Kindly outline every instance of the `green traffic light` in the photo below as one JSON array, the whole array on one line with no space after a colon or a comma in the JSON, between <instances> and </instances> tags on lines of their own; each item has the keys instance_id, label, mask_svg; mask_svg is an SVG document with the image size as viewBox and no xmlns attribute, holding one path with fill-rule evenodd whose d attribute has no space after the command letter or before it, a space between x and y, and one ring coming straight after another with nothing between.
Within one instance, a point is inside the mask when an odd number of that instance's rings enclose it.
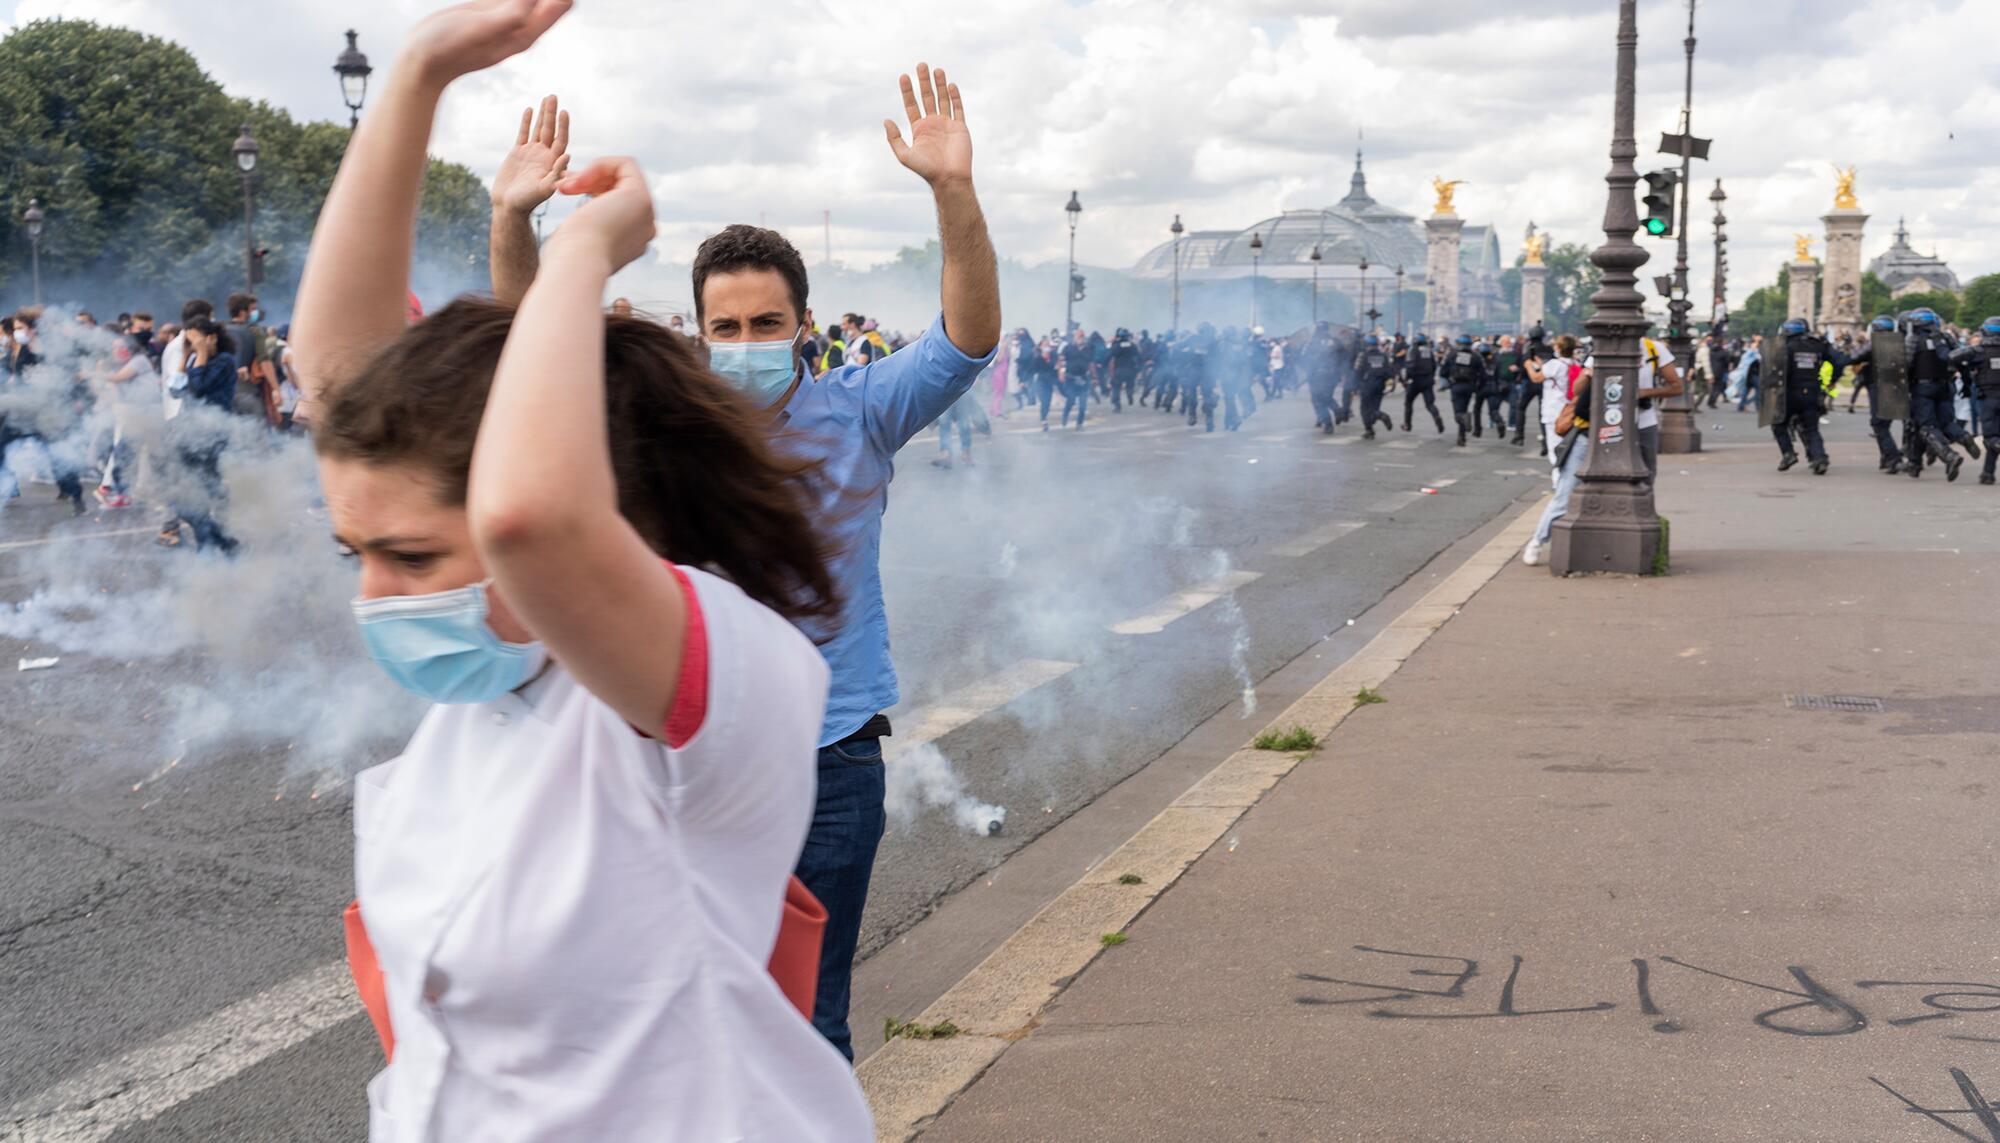
<instances>
[{"instance_id":1,"label":"green traffic light","mask_svg":"<svg viewBox=\"0 0 2000 1143\"><path fill-rule=\"evenodd\" d=\"M1668 228L1668 224L1664 219L1654 218L1648 218L1644 223L1646 231L1650 234L1656 236L1664 234Z\"/></svg>"}]
</instances>

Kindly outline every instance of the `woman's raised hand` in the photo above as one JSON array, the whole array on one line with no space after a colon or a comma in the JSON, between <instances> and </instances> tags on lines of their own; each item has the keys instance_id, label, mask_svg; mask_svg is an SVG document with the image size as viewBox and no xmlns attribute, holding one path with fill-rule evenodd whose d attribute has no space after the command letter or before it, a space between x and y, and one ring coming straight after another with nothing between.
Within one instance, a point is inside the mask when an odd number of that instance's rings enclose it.
<instances>
[{"instance_id":1,"label":"woman's raised hand","mask_svg":"<svg viewBox=\"0 0 2000 1143\"><path fill-rule=\"evenodd\" d=\"M441 87L460 77L495 65L529 48L573 6L573 0L472 0L436 12L418 24L411 34L407 49L408 57L432 84Z\"/></svg>"},{"instance_id":2,"label":"woman's raised hand","mask_svg":"<svg viewBox=\"0 0 2000 1143\"><path fill-rule=\"evenodd\" d=\"M643 173L633 158L622 156L598 159L583 170L564 179L558 189L564 194L593 196L561 225L550 243L564 250L579 250L604 259L611 274L642 256L656 233L653 201Z\"/></svg>"}]
</instances>

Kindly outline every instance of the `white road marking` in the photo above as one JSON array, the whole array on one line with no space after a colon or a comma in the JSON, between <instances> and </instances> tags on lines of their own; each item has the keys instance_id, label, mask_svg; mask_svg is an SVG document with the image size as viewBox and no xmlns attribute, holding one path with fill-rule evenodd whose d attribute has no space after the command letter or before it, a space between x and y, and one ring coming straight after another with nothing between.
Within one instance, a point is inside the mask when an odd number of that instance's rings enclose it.
<instances>
[{"instance_id":1,"label":"white road marking","mask_svg":"<svg viewBox=\"0 0 2000 1143\"><path fill-rule=\"evenodd\" d=\"M1351 445L1362 438L1351 436L1323 435L1314 442L1319 445L1331 446L1338 445Z\"/></svg>"},{"instance_id":2,"label":"white road marking","mask_svg":"<svg viewBox=\"0 0 2000 1143\"><path fill-rule=\"evenodd\" d=\"M0 1143L95 1143L130 1125L148 1120L250 1068L261 1061L363 1011L344 962L332 962L309 971L116 1058L97 1065L9 1108L0 1119Z\"/></svg>"},{"instance_id":3,"label":"white road marking","mask_svg":"<svg viewBox=\"0 0 2000 1143\"><path fill-rule=\"evenodd\" d=\"M1405 450L1412 450L1422 447L1422 442L1412 439L1405 438L1386 442L1384 447L1392 449Z\"/></svg>"},{"instance_id":4,"label":"white road marking","mask_svg":"<svg viewBox=\"0 0 2000 1143\"><path fill-rule=\"evenodd\" d=\"M1457 478L1445 478L1432 481L1427 487L1442 489L1453 485L1457 482Z\"/></svg>"},{"instance_id":5,"label":"white road marking","mask_svg":"<svg viewBox=\"0 0 2000 1143\"><path fill-rule=\"evenodd\" d=\"M1413 490L1392 495L1368 507L1366 511L1374 513L1392 513L1401 509L1422 498L1424 494L1420 491Z\"/></svg>"},{"instance_id":6,"label":"white road marking","mask_svg":"<svg viewBox=\"0 0 2000 1143\"><path fill-rule=\"evenodd\" d=\"M1337 539L1364 526L1364 522L1341 521L1327 524L1304 533L1283 544L1275 546L1272 550L1274 554L1285 557L1301 557L1316 551Z\"/></svg>"},{"instance_id":7,"label":"white road marking","mask_svg":"<svg viewBox=\"0 0 2000 1143\"><path fill-rule=\"evenodd\" d=\"M1121 635L1157 634L1170 624L1261 577L1261 573L1248 571L1233 571L1169 596L1139 616L1111 625L1110 630Z\"/></svg>"},{"instance_id":8,"label":"white road marking","mask_svg":"<svg viewBox=\"0 0 2000 1143\"><path fill-rule=\"evenodd\" d=\"M153 534L159 530L154 527L115 530L52 536L30 540L0 542L0 550L9 550L76 540L86 540L138 535Z\"/></svg>"},{"instance_id":9,"label":"white road marking","mask_svg":"<svg viewBox=\"0 0 2000 1143\"><path fill-rule=\"evenodd\" d=\"M1073 662L1030 659L1020 661L995 674L974 682L947 695L938 703L917 707L892 719L897 728L885 747L885 757L892 760L903 751L934 740L1014 701L1024 695L1077 669L1081 664Z\"/></svg>"}]
</instances>

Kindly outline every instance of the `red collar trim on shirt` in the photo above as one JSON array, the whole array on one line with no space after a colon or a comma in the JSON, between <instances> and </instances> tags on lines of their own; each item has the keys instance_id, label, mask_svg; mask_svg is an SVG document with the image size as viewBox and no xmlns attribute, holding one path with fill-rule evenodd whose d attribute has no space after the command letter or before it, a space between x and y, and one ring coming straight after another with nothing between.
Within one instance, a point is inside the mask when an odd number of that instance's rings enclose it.
<instances>
[{"instance_id":1,"label":"red collar trim on shirt","mask_svg":"<svg viewBox=\"0 0 2000 1143\"><path fill-rule=\"evenodd\" d=\"M663 738L670 748L679 749L692 739L704 723L708 693L708 646L706 628L698 597L690 578L681 567L668 563L681 589L686 608L687 622L682 662L673 700L663 727Z\"/></svg>"}]
</instances>

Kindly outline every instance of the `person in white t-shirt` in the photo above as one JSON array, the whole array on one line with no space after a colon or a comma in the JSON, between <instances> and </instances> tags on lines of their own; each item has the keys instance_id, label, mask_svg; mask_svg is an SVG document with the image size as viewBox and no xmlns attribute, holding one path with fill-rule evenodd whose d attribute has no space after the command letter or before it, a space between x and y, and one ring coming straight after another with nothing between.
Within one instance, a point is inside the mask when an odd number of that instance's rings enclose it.
<instances>
[{"instance_id":1,"label":"person in white t-shirt","mask_svg":"<svg viewBox=\"0 0 2000 1143\"><path fill-rule=\"evenodd\" d=\"M1680 395L1684 390L1684 381L1676 367L1675 358L1665 345L1650 338L1643 338L1635 421L1642 459L1648 474L1649 484L1656 478L1659 447L1659 417L1658 402L1662 399ZM1594 355L1586 364L1587 368L1595 369Z\"/></svg>"},{"instance_id":2,"label":"person in white t-shirt","mask_svg":"<svg viewBox=\"0 0 2000 1143\"><path fill-rule=\"evenodd\" d=\"M1555 458L1560 439L1554 427L1560 412L1571 396L1574 377L1581 371L1575 359L1578 346L1577 338L1569 333L1557 336L1554 345L1555 357L1538 360L1530 358L1525 366L1531 379L1543 386L1539 403L1540 417L1545 443L1545 454L1551 460L1552 482L1559 478Z\"/></svg>"},{"instance_id":3,"label":"person in white t-shirt","mask_svg":"<svg viewBox=\"0 0 2000 1143\"><path fill-rule=\"evenodd\" d=\"M646 319L606 316L600 302L610 275L644 254L656 228L646 178L631 159L603 160L561 182L564 193L592 196L545 246L540 272L518 307L460 298L405 332L403 302L429 128L447 84L528 47L570 6L565 0L482 0L438 12L418 26L349 148L320 218L296 305L295 358L313 390L321 479L336 537L360 563L356 618L370 655L395 681L436 702L400 757L357 776L354 812L359 917L380 972L391 1062L368 1086L372 1143L446 1139L863 1141L874 1138L870 1114L852 1070L766 970L813 809L816 748L830 678L824 660L790 620L836 615L840 602L811 506L816 470L771 443L767 417L743 392L709 372L691 342Z\"/></svg>"}]
</instances>

